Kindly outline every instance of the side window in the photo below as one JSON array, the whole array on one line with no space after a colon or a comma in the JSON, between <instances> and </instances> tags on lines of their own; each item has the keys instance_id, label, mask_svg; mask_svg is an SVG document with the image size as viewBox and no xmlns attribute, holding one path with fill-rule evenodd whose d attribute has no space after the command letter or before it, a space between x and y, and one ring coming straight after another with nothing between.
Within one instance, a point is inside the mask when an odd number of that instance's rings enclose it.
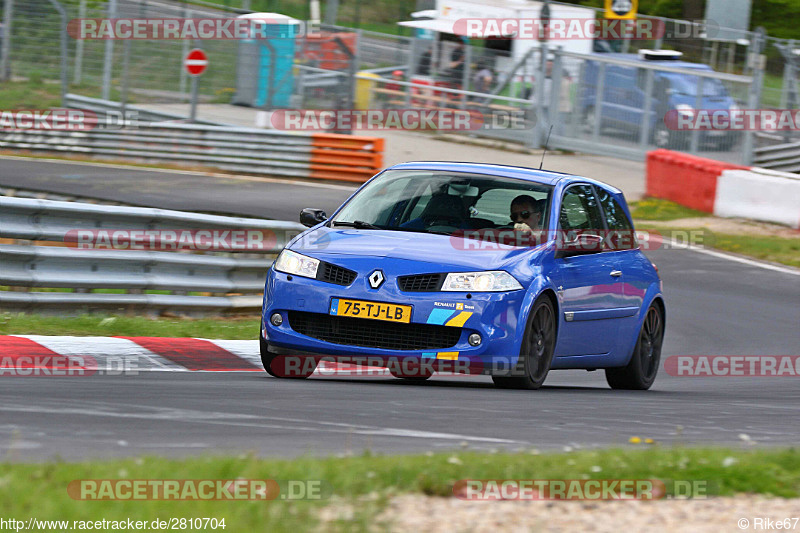
<instances>
[{"instance_id":1,"label":"side window","mask_svg":"<svg viewBox=\"0 0 800 533\"><path fill-rule=\"evenodd\" d=\"M607 249L621 250L637 248L638 244L636 242L633 227L627 215L622 207L614 198L610 193L601 187L597 187L599 201L602 206L608 228L610 235L606 242Z\"/></svg>"},{"instance_id":2,"label":"side window","mask_svg":"<svg viewBox=\"0 0 800 533\"><path fill-rule=\"evenodd\" d=\"M511 202L518 196L522 194L528 194L537 200L547 197L541 193L532 191L504 189L495 189L484 192L474 205L473 213L473 217L491 220L495 224L499 226L508 225L511 221L509 217Z\"/></svg>"},{"instance_id":3,"label":"side window","mask_svg":"<svg viewBox=\"0 0 800 533\"><path fill-rule=\"evenodd\" d=\"M576 185L568 188L563 196L559 221L561 231L580 231L581 233L601 235L605 231L598 203L591 187L587 185Z\"/></svg>"}]
</instances>

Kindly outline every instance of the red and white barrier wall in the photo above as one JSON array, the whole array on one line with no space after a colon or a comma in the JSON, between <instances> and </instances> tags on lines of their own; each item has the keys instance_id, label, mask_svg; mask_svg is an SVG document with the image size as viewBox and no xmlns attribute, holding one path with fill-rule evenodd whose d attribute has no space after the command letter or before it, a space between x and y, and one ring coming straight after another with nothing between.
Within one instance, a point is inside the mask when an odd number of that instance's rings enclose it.
<instances>
[{"instance_id":1,"label":"red and white barrier wall","mask_svg":"<svg viewBox=\"0 0 800 533\"><path fill-rule=\"evenodd\" d=\"M740 217L783 224L795 228L800 228L800 175L758 168L746 167L667 150L656 150L648 153L647 160L646 195L654 197L667 199L688 207L723 217Z\"/></svg>"},{"instance_id":2,"label":"red and white barrier wall","mask_svg":"<svg viewBox=\"0 0 800 533\"><path fill-rule=\"evenodd\" d=\"M184 371L203 372L263 372L258 340L217 340L192 338L138 337L97 337L18 335L0 335L0 379L6 376L43 376L47 377L137 374L144 372ZM334 376L367 375L373 377L390 377L390 370L383 368L372 368L368 371L359 371L358 365L321 361L313 375Z\"/></svg>"}]
</instances>

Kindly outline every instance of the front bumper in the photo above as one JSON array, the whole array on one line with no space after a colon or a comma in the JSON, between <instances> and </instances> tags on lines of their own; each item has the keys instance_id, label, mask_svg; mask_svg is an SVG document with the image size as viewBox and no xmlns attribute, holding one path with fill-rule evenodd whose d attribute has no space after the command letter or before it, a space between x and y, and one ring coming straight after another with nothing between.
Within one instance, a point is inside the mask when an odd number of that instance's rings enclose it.
<instances>
[{"instance_id":1,"label":"front bumper","mask_svg":"<svg viewBox=\"0 0 800 533\"><path fill-rule=\"evenodd\" d=\"M506 368L516 363L519 353L518 324L525 290L491 293L433 292L401 292L397 284L397 276L422 273L404 268L402 264L380 265L386 281L377 289L370 288L366 277L375 269L374 260L366 269L359 268L356 280L347 287L307 278L292 276L270 269L265 287L264 304L262 311L262 335L273 353L329 355L343 358L371 356L396 359L410 358L465 362L479 368ZM292 317L302 313L317 313L321 320L328 320L332 298L344 298L412 306L411 325L431 325L448 328L457 328L460 332L454 345L420 349L389 349L331 342L300 333L292 327ZM386 326L390 328L391 323L359 318L350 320L369 322L369 328ZM471 346L467 340L472 333L480 334L482 341L479 346ZM274 326L269 320L275 312L282 316L282 325Z\"/></svg>"}]
</instances>

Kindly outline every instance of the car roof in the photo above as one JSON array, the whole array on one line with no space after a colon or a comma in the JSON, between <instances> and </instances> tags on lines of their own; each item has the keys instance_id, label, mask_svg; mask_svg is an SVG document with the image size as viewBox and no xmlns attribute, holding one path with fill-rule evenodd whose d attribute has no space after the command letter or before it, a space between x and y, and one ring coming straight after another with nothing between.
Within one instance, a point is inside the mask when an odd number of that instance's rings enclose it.
<instances>
[{"instance_id":1,"label":"car roof","mask_svg":"<svg viewBox=\"0 0 800 533\"><path fill-rule=\"evenodd\" d=\"M398 164L388 168L392 170L432 170L461 172L511 178L522 179L548 185L554 185L558 182L565 179L585 182L585 178L571 174L547 170L542 170L526 167L485 163L440 161L411 161Z\"/></svg>"},{"instance_id":2,"label":"car roof","mask_svg":"<svg viewBox=\"0 0 800 533\"><path fill-rule=\"evenodd\" d=\"M709 65L698 63L694 63L680 60L666 59L662 60L654 59L642 59L638 54L622 53L595 53L594 55L602 57L609 57L642 63L655 64L680 68L707 70L713 70ZM668 75L672 73L664 73Z\"/></svg>"}]
</instances>

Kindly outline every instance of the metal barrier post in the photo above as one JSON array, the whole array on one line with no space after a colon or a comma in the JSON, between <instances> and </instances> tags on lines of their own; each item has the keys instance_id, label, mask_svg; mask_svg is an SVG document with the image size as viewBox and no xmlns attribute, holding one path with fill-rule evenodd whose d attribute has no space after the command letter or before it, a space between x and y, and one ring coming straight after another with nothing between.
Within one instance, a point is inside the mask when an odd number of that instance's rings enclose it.
<instances>
[{"instance_id":1,"label":"metal barrier post","mask_svg":"<svg viewBox=\"0 0 800 533\"><path fill-rule=\"evenodd\" d=\"M549 97L548 121L550 125L555 125L556 135L561 134L562 127L560 119L560 106L562 94L567 87L563 86L564 79L563 74L562 57L560 52L562 47L558 46L554 51L554 56L553 65L551 73L551 87Z\"/></svg>"},{"instance_id":2,"label":"metal barrier post","mask_svg":"<svg viewBox=\"0 0 800 533\"><path fill-rule=\"evenodd\" d=\"M2 45L0 47L0 80L5 81L9 80L11 75L10 68L11 35L13 22L13 10L14 0L6 0L4 8Z\"/></svg>"},{"instance_id":3,"label":"metal barrier post","mask_svg":"<svg viewBox=\"0 0 800 533\"><path fill-rule=\"evenodd\" d=\"M689 151L692 155L697 153L699 149L699 142L700 132L697 126L697 118L702 108L704 78L699 76L696 87L696 96L694 108L694 118L695 126L692 130Z\"/></svg>"},{"instance_id":4,"label":"metal barrier post","mask_svg":"<svg viewBox=\"0 0 800 533\"><path fill-rule=\"evenodd\" d=\"M472 52L472 48L469 44L465 46L464 65L462 75L461 86L462 90L469 90L469 81L471 72ZM466 106L467 97L463 95L460 101L460 108L465 110Z\"/></svg>"},{"instance_id":5,"label":"metal barrier post","mask_svg":"<svg viewBox=\"0 0 800 533\"><path fill-rule=\"evenodd\" d=\"M80 84L82 76L82 69L84 46L84 39L77 39L76 43L73 78L73 83ZM86 0L80 0L79 7L79 19L86 19Z\"/></svg>"},{"instance_id":6,"label":"metal barrier post","mask_svg":"<svg viewBox=\"0 0 800 533\"><path fill-rule=\"evenodd\" d=\"M104 62L102 84L102 99L106 100L110 100L111 85L113 62L113 51L114 39L107 39L105 43ZM108 18L112 19L116 17L117 13L117 0L109 0L107 12Z\"/></svg>"},{"instance_id":7,"label":"metal barrier post","mask_svg":"<svg viewBox=\"0 0 800 533\"><path fill-rule=\"evenodd\" d=\"M761 105L761 91L763 82L764 72L763 65L757 64L753 71L753 80L750 86L750 91L748 101L748 108L755 109ZM751 165L754 157L755 145L754 133L751 129L744 132L744 138L742 150L743 165ZM763 50L765 39L765 31L763 27L758 27L753 34L753 40L751 44L752 58L759 58Z\"/></svg>"},{"instance_id":8,"label":"metal barrier post","mask_svg":"<svg viewBox=\"0 0 800 533\"><path fill-rule=\"evenodd\" d=\"M645 150L649 142L651 125L650 121L653 101L654 71L648 69L645 73L646 78L645 85L645 102L641 124L639 143L640 149ZM663 120L663 117L655 117L655 121Z\"/></svg>"},{"instance_id":9,"label":"metal barrier post","mask_svg":"<svg viewBox=\"0 0 800 533\"><path fill-rule=\"evenodd\" d=\"M596 88L597 92L595 96L594 117L594 121L592 135L592 142L597 142L599 137L602 118L602 106L605 81L606 67L606 63L604 62L600 64L600 69L598 75L598 79Z\"/></svg>"}]
</instances>

